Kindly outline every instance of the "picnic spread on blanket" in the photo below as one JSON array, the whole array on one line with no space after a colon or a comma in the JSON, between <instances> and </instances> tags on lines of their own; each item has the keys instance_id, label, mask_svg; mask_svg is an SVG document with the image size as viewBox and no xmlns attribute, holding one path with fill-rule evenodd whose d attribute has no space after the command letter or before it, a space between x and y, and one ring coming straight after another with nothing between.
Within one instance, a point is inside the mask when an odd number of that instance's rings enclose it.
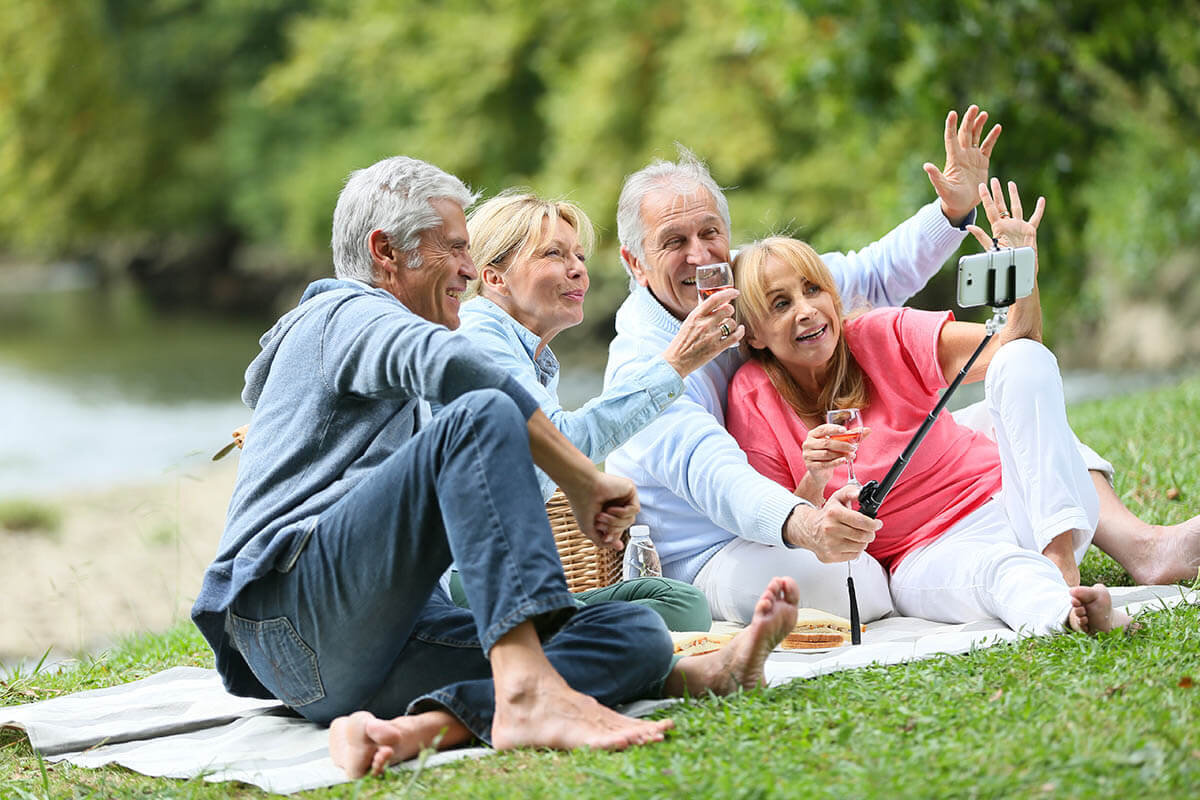
<instances>
[{"instance_id":1,"label":"picnic spread on blanket","mask_svg":"<svg viewBox=\"0 0 1200 800\"><path fill-rule=\"evenodd\" d=\"M23 729L35 751L49 762L65 761L89 769L114 764L151 776L244 782L270 792L285 794L347 782L348 778L329 758L328 729L299 717L277 701L235 697L225 691L215 670L178 666L131 683L73 694L24 705L0 707L0 726ZM994 619L953 625L914 618L890 617L866 625L862 646L771 653L765 670L768 686L874 664L896 664L944 655L960 654L1018 639L1021 635ZM1114 603L1129 613L1200 602L1200 591L1174 585L1112 588ZM419 756L398 766L427 768L464 758L486 756L494 750L470 747ZM642 701L619 709L632 716L642 716L675 701ZM739 628L729 623L717 623L704 635L718 642ZM676 634L676 643L702 634Z\"/></svg>"}]
</instances>

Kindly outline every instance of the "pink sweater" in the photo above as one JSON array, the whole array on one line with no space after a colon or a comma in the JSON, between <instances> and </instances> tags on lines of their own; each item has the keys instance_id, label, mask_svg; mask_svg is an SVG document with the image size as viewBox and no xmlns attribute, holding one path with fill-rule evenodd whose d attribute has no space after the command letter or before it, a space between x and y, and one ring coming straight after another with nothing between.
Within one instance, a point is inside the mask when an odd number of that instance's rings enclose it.
<instances>
[{"instance_id":1,"label":"pink sweater","mask_svg":"<svg viewBox=\"0 0 1200 800\"><path fill-rule=\"evenodd\" d=\"M863 422L872 432L859 448L854 467L860 481L881 480L937 402L939 390L947 386L938 361L937 346L942 326L954 317L951 312L927 312L904 308L877 309L846 322L844 334L851 352L868 379L868 406L862 410ZM938 418L881 507L879 517L885 523L867 551L892 570L907 553L932 540L997 493L1001 484L1000 461L995 443L982 434L958 425L945 410ZM751 360L735 374L728 392L727 428L746 452L751 466L789 489L794 489L806 472L801 446L809 430L773 387L761 365ZM826 498L847 482L845 467L838 469L824 490Z\"/></svg>"}]
</instances>

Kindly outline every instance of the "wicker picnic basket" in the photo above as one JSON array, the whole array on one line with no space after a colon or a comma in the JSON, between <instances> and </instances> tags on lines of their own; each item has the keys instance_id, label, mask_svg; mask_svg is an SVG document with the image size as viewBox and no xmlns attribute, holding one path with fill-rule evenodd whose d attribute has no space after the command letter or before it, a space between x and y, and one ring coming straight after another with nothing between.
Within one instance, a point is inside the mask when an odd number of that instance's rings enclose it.
<instances>
[{"instance_id":1,"label":"wicker picnic basket","mask_svg":"<svg viewBox=\"0 0 1200 800\"><path fill-rule=\"evenodd\" d=\"M608 586L620 580L622 567L622 552L599 548L581 533L568 501L561 490L557 490L545 506L559 555L562 562L568 587L572 593Z\"/></svg>"}]
</instances>

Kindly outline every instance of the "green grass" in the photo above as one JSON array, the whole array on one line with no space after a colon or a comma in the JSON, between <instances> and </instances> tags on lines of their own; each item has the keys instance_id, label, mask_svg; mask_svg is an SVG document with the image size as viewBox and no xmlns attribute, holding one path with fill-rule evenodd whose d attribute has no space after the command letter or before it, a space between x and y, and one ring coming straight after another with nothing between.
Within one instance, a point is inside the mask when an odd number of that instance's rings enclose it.
<instances>
[{"instance_id":1,"label":"green grass","mask_svg":"<svg viewBox=\"0 0 1200 800\"><path fill-rule=\"evenodd\" d=\"M61 527L62 517L61 511L56 507L30 500L20 499L0 501L0 529L20 533L33 533L56 534Z\"/></svg>"},{"instance_id":2,"label":"green grass","mask_svg":"<svg viewBox=\"0 0 1200 800\"><path fill-rule=\"evenodd\" d=\"M911 664L849 671L724 699L707 699L668 710L677 727L666 743L620 754L589 752L517 752L416 774L402 772L310 793L312 797L604 797L1101 797L1148 798L1197 796L1200 786L1200 695L1200 675L1200 608L1185 607L1149 613L1138 634L1069 635L1025 641ZM1070 416L1081 438L1118 463L1117 491L1137 514L1157 521L1177 522L1196 514L1200 488L1196 444L1200 428L1200 378L1172 388L1073 408ZM152 779L118 768L95 770L39 763L21 734L0 733L0 797L234 798L262 796L258 790L237 785ZM211 665L211 657L198 634L185 624L163 634L138 637L61 675L21 675L0 684L0 704L13 704L132 680L176 664ZM1129 582L1108 558L1093 552L1083 566L1084 581Z\"/></svg>"}]
</instances>

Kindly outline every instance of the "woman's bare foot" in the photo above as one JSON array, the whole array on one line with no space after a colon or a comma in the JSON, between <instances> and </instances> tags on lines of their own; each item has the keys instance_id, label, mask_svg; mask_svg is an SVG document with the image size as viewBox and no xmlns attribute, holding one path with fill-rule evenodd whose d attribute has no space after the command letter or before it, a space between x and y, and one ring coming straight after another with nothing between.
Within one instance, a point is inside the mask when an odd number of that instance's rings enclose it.
<instances>
[{"instance_id":1,"label":"woman's bare foot","mask_svg":"<svg viewBox=\"0 0 1200 800\"><path fill-rule=\"evenodd\" d=\"M713 653L682 658L668 677L663 691L670 696L696 695L709 691L719 695L728 694L740 688L754 688L764 684L763 667L769 654L795 626L800 591L793 578L777 577L771 580L757 603L751 624L721 649Z\"/></svg>"},{"instance_id":2,"label":"woman's bare foot","mask_svg":"<svg viewBox=\"0 0 1200 800\"><path fill-rule=\"evenodd\" d=\"M379 775L388 765L415 757L422 749L432 746L443 749L461 744L472 738L471 732L455 717L447 712L438 710L410 716L402 716L389 720L380 720L368 711L359 711L350 715L336 718L330 725L329 741L332 760L352 778L358 778L368 773Z\"/></svg>"},{"instance_id":3,"label":"woman's bare foot","mask_svg":"<svg viewBox=\"0 0 1200 800\"><path fill-rule=\"evenodd\" d=\"M1113 609L1111 595L1106 586L1098 583L1090 587L1080 586L1069 589L1072 599L1072 608L1068 615L1067 620L1071 628L1079 632L1092 633L1108 631L1118 628L1123 628L1130 624L1132 620L1128 615L1121 611Z\"/></svg>"},{"instance_id":4,"label":"woman's bare foot","mask_svg":"<svg viewBox=\"0 0 1200 800\"><path fill-rule=\"evenodd\" d=\"M632 746L663 740L665 731L673 727L672 720L642 720L624 716L570 687L547 660L531 623L526 622L518 626L497 641L490 653L495 691L495 710L491 732L492 744L498 751L528 746L567 750L586 747L609 750L622 750Z\"/></svg>"}]
</instances>

